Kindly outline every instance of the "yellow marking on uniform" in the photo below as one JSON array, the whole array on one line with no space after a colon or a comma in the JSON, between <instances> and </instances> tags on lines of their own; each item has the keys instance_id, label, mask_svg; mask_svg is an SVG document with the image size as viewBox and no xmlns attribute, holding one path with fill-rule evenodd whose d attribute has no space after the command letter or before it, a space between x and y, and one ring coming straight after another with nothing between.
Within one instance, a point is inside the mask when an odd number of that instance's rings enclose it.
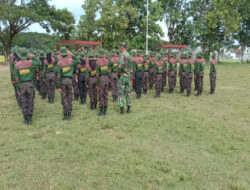
<instances>
[{"instance_id":1,"label":"yellow marking on uniform","mask_svg":"<svg viewBox=\"0 0 250 190\"><path fill-rule=\"evenodd\" d=\"M162 68L162 66L159 66L160 71Z\"/></svg>"},{"instance_id":2,"label":"yellow marking on uniform","mask_svg":"<svg viewBox=\"0 0 250 190\"><path fill-rule=\"evenodd\" d=\"M118 65L118 63L116 63L112 66L117 67Z\"/></svg>"},{"instance_id":3,"label":"yellow marking on uniform","mask_svg":"<svg viewBox=\"0 0 250 190\"><path fill-rule=\"evenodd\" d=\"M66 72L70 70L72 68L70 67L65 67L61 70L64 72Z\"/></svg>"},{"instance_id":4,"label":"yellow marking on uniform","mask_svg":"<svg viewBox=\"0 0 250 190\"><path fill-rule=\"evenodd\" d=\"M54 65L53 64L49 64L48 67L49 69L54 67Z\"/></svg>"},{"instance_id":5,"label":"yellow marking on uniform","mask_svg":"<svg viewBox=\"0 0 250 190\"><path fill-rule=\"evenodd\" d=\"M141 65L143 64L138 64L139 67L143 66Z\"/></svg>"},{"instance_id":6,"label":"yellow marking on uniform","mask_svg":"<svg viewBox=\"0 0 250 190\"><path fill-rule=\"evenodd\" d=\"M174 68L176 64L173 64Z\"/></svg>"},{"instance_id":7,"label":"yellow marking on uniform","mask_svg":"<svg viewBox=\"0 0 250 190\"><path fill-rule=\"evenodd\" d=\"M102 71L107 70L107 66L102 66L101 69Z\"/></svg>"},{"instance_id":8,"label":"yellow marking on uniform","mask_svg":"<svg viewBox=\"0 0 250 190\"><path fill-rule=\"evenodd\" d=\"M148 65L145 65L145 68L148 68Z\"/></svg>"},{"instance_id":9,"label":"yellow marking on uniform","mask_svg":"<svg viewBox=\"0 0 250 190\"><path fill-rule=\"evenodd\" d=\"M85 68L81 68L80 71L83 72L87 69Z\"/></svg>"},{"instance_id":10,"label":"yellow marking on uniform","mask_svg":"<svg viewBox=\"0 0 250 190\"><path fill-rule=\"evenodd\" d=\"M184 67L188 66L186 65L188 64L184 64Z\"/></svg>"},{"instance_id":11,"label":"yellow marking on uniform","mask_svg":"<svg viewBox=\"0 0 250 190\"><path fill-rule=\"evenodd\" d=\"M201 64L205 65L205 62L204 62Z\"/></svg>"},{"instance_id":12,"label":"yellow marking on uniform","mask_svg":"<svg viewBox=\"0 0 250 190\"><path fill-rule=\"evenodd\" d=\"M22 75L30 73L30 69L24 69L19 71L20 75Z\"/></svg>"},{"instance_id":13,"label":"yellow marking on uniform","mask_svg":"<svg viewBox=\"0 0 250 190\"><path fill-rule=\"evenodd\" d=\"M96 74L96 70L92 70L94 71L91 71L91 75L92 75Z\"/></svg>"}]
</instances>

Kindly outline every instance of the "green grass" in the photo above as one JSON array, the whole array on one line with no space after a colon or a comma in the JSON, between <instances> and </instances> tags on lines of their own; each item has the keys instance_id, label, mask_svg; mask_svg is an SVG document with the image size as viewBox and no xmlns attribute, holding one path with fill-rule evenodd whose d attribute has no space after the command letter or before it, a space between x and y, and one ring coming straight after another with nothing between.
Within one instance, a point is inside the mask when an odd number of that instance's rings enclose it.
<instances>
[{"instance_id":1,"label":"green grass","mask_svg":"<svg viewBox=\"0 0 250 190\"><path fill-rule=\"evenodd\" d=\"M0 56L0 62L5 62L4 57L5 56Z\"/></svg>"},{"instance_id":2,"label":"green grass","mask_svg":"<svg viewBox=\"0 0 250 190\"><path fill-rule=\"evenodd\" d=\"M18 189L22 190L51 189L66 190L70 189L83 190L169 190L250 190L250 94L249 83L250 77L249 73L250 65L224 64L218 66L218 77L216 93L214 96L208 95L209 87L208 70L204 82L204 94L200 97L194 97L194 90L191 97L187 98L178 93L177 87L173 95L168 95L165 90L160 99L153 99L154 91L150 91L147 96L143 96L141 100L136 100L133 92L132 97L133 105L131 114L120 115L117 103L110 103L107 117L97 117L97 111L89 111L89 104L83 106L74 101L73 121L69 122L62 121L62 108L58 91L55 105L49 105L36 94L34 118L34 124L28 127L22 124L22 115L16 104L12 87L9 81L9 75L7 69L0 71L0 100L1 122L0 129L1 133L0 144L0 189Z\"/></svg>"}]
</instances>

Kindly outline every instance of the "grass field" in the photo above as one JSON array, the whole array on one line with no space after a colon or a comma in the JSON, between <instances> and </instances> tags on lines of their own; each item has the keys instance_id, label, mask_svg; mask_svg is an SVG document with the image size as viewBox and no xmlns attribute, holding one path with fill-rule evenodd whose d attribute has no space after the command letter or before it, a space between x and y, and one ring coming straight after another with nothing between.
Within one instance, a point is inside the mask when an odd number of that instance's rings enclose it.
<instances>
[{"instance_id":1,"label":"grass field","mask_svg":"<svg viewBox=\"0 0 250 190\"><path fill-rule=\"evenodd\" d=\"M208 67L204 84L204 94L200 97L195 97L192 90L192 97L187 98L178 93L178 89L171 95L167 94L165 90L160 99L153 99L154 91L150 91L147 96L143 96L141 100L136 100L133 92L132 97L133 105L131 114L120 115L117 103L110 103L107 117L96 117L97 111L89 111L89 104L83 106L74 101L73 121L67 122L62 121L62 108L58 91L55 105L49 105L36 94L34 118L33 126L23 126L21 113L16 104L12 87L9 81L9 74L8 69L1 69L0 74L0 110L1 114L0 135L0 189L7 189L34 190L38 189L79 190L212 190L250 190L250 85L250 65L228 64L218 65L218 77L216 93L213 97L208 94L209 90Z\"/></svg>"},{"instance_id":2,"label":"grass field","mask_svg":"<svg viewBox=\"0 0 250 190\"><path fill-rule=\"evenodd\" d=\"M4 60L4 56L1 56L0 54L0 63L2 63L6 60Z\"/></svg>"}]
</instances>

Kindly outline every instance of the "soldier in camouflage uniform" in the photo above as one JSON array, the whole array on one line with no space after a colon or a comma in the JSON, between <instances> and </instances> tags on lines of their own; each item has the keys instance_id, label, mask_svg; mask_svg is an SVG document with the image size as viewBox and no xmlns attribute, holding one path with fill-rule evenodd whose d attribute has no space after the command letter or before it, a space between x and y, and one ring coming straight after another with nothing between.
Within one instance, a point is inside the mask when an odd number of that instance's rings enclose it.
<instances>
[{"instance_id":1,"label":"soldier in camouflage uniform","mask_svg":"<svg viewBox=\"0 0 250 190\"><path fill-rule=\"evenodd\" d=\"M176 62L177 62L175 58L175 54L172 53L170 58L168 70L168 79L169 89L169 93L173 93L174 88L175 86L176 74L177 66Z\"/></svg>"},{"instance_id":2,"label":"soldier in camouflage uniform","mask_svg":"<svg viewBox=\"0 0 250 190\"><path fill-rule=\"evenodd\" d=\"M212 61L210 67L210 75L209 73L210 79L210 94L214 94L215 89L216 85L216 77L217 73L216 70L217 60L215 59L215 55L212 55Z\"/></svg>"},{"instance_id":3,"label":"soldier in camouflage uniform","mask_svg":"<svg viewBox=\"0 0 250 190\"><path fill-rule=\"evenodd\" d=\"M195 62L195 72L197 73L195 73L197 80L197 92L196 96L198 96L202 95L203 87L203 79L204 75L205 63L205 59L203 57L202 53L199 53L197 56L197 58Z\"/></svg>"},{"instance_id":4,"label":"soldier in camouflage uniform","mask_svg":"<svg viewBox=\"0 0 250 190\"><path fill-rule=\"evenodd\" d=\"M141 98L142 85L143 63L143 59L141 55L141 52L138 50L136 53L135 59L133 63L134 64L133 67L135 79L135 89L137 96L136 98Z\"/></svg>"},{"instance_id":5,"label":"soldier in camouflage uniform","mask_svg":"<svg viewBox=\"0 0 250 190\"><path fill-rule=\"evenodd\" d=\"M109 61L106 57L105 52L102 48L98 52L97 69L97 73L99 84L99 101L100 111L98 114L99 116L106 115L107 111L108 103L109 82Z\"/></svg>"},{"instance_id":6,"label":"soldier in camouflage uniform","mask_svg":"<svg viewBox=\"0 0 250 190\"><path fill-rule=\"evenodd\" d=\"M14 70L15 80L17 86L18 92L19 97L20 95L21 106L24 119L24 124L28 125L32 123L32 119L34 107L34 90L33 79L35 74L36 74L38 78L38 70L35 70L34 62L31 60L29 60L28 50L24 48L20 48L17 53L20 60L16 62Z\"/></svg>"},{"instance_id":7,"label":"soldier in camouflage uniform","mask_svg":"<svg viewBox=\"0 0 250 190\"><path fill-rule=\"evenodd\" d=\"M112 93L113 101L114 102L118 101L118 69L119 55L118 57L119 52L116 50L112 50L112 59L111 57L109 66L111 75L110 77Z\"/></svg>"},{"instance_id":8,"label":"soldier in camouflage uniform","mask_svg":"<svg viewBox=\"0 0 250 190\"><path fill-rule=\"evenodd\" d=\"M73 50L72 52L73 54L72 59L73 57L74 67L73 76L72 80L74 96L74 100L78 100L79 98L79 94L80 94L78 85L76 81L77 79L76 73L78 62L79 64L79 58L77 52Z\"/></svg>"},{"instance_id":9,"label":"soldier in camouflage uniform","mask_svg":"<svg viewBox=\"0 0 250 190\"><path fill-rule=\"evenodd\" d=\"M45 100L47 95L47 84L45 80L43 80L43 70L44 66L45 62L44 64L45 59L45 55L44 51L41 50L39 54L40 66L39 71L39 75L40 89L40 93L42 97L40 98L43 100Z\"/></svg>"},{"instance_id":10,"label":"soldier in camouflage uniform","mask_svg":"<svg viewBox=\"0 0 250 190\"><path fill-rule=\"evenodd\" d=\"M183 64L184 66L187 62L186 56L184 52L181 57L181 59L179 67L179 72L178 76L179 74L180 89L180 93L183 93L185 88L185 75L186 73L184 69L183 68Z\"/></svg>"},{"instance_id":11,"label":"soldier in camouflage uniform","mask_svg":"<svg viewBox=\"0 0 250 190\"><path fill-rule=\"evenodd\" d=\"M162 55L163 66L162 81L162 90L161 91L163 92L165 85L166 87L167 81L167 72L168 58L166 55L167 54L163 51L162 50L162 54L161 57Z\"/></svg>"},{"instance_id":12,"label":"soldier in camouflage uniform","mask_svg":"<svg viewBox=\"0 0 250 190\"><path fill-rule=\"evenodd\" d=\"M90 108L91 110L96 109L97 103L97 86L98 82L97 77L97 73L96 68L97 70L96 59L94 54L91 50L88 54L88 69L87 76L88 86L90 102L91 106Z\"/></svg>"},{"instance_id":13,"label":"soldier in camouflage uniform","mask_svg":"<svg viewBox=\"0 0 250 190\"><path fill-rule=\"evenodd\" d=\"M147 56L144 56L143 72L142 84L143 88L143 93L146 94L147 94L148 86L149 69L149 61L150 63L149 58L149 56L145 55Z\"/></svg>"},{"instance_id":14,"label":"soldier in camouflage uniform","mask_svg":"<svg viewBox=\"0 0 250 190\"><path fill-rule=\"evenodd\" d=\"M184 80L185 84L184 84L185 86L186 91L187 89L187 95L185 96L189 97L191 94L192 79L194 67L193 63L195 62L192 59L192 55L190 54L186 62L185 64L184 62L183 69L185 71L185 75Z\"/></svg>"},{"instance_id":15,"label":"soldier in camouflage uniform","mask_svg":"<svg viewBox=\"0 0 250 190\"><path fill-rule=\"evenodd\" d=\"M127 51L127 46L125 42L122 42L120 45L120 49L121 53L119 63L119 69L120 77L118 83L119 93L120 109L120 113L123 114L124 112L124 99L126 99L127 105L127 113L130 113L131 107L131 102L130 95L131 85L130 87L131 81L131 77L132 67L131 63L132 59L128 52Z\"/></svg>"},{"instance_id":16,"label":"soldier in camouflage uniform","mask_svg":"<svg viewBox=\"0 0 250 190\"><path fill-rule=\"evenodd\" d=\"M61 102L63 106L63 120L71 120L72 104L72 79L73 75L74 67L73 59L69 56L68 55L67 48L63 47L60 50L60 56L62 56L59 60L58 64L57 75L57 83L59 90L61 93Z\"/></svg>"},{"instance_id":17,"label":"soldier in camouflage uniform","mask_svg":"<svg viewBox=\"0 0 250 190\"><path fill-rule=\"evenodd\" d=\"M156 63L154 55L151 51L149 55L150 55L149 71L149 88L152 89L155 82L155 61Z\"/></svg>"},{"instance_id":18,"label":"soldier in camouflage uniform","mask_svg":"<svg viewBox=\"0 0 250 190\"><path fill-rule=\"evenodd\" d=\"M49 51L51 50L47 51L46 59L44 60L43 71L43 80L47 81L46 82L48 95L48 103L49 103L53 104L54 102L55 93L56 83L56 74L57 62L53 56L52 58L51 51Z\"/></svg>"},{"instance_id":19,"label":"soldier in camouflage uniform","mask_svg":"<svg viewBox=\"0 0 250 190\"><path fill-rule=\"evenodd\" d=\"M19 48L16 47L12 48L10 56L10 60L9 63L10 67L11 81L14 89L16 100L18 104L19 108L21 108L21 104L20 97L18 95L18 91L15 79L14 70L15 72L15 65L19 60L20 62L20 59L17 54L18 49Z\"/></svg>"},{"instance_id":20,"label":"soldier in camouflage uniform","mask_svg":"<svg viewBox=\"0 0 250 190\"><path fill-rule=\"evenodd\" d=\"M155 98L159 98L162 90L162 78L164 63L161 59L161 55L159 54L157 54L156 57L155 71L156 73L156 94Z\"/></svg>"},{"instance_id":21,"label":"soldier in camouflage uniform","mask_svg":"<svg viewBox=\"0 0 250 190\"><path fill-rule=\"evenodd\" d=\"M80 104L86 104L87 90L86 84L87 80L86 81L88 69L87 68L87 56L86 52L82 51L79 54L79 64L77 65L76 76L76 81L78 84L80 96Z\"/></svg>"}]
</instances>

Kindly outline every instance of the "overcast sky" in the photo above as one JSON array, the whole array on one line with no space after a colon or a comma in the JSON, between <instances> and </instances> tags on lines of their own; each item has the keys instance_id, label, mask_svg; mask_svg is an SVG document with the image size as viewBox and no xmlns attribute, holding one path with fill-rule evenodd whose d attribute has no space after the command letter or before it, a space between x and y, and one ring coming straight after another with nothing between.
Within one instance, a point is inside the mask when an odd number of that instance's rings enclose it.
<instances>
[{"instance_id":1,"label":"overcast sky","mask_svg":"<svg viewBox=\"0 0 250 190\"><path fill-rule=\"evenodd\" d=\"M52 6L53 4L57 9L61 9L66 8L73 13L74 16L77 24L80 18L80 17L84 12L81 6L83 5L84 0L52 0L49 2ZM35 32L41 32L46 33L46 31L37 24L33 24L29 29L28 31ZM164 40L168 40L167 35L166 33L167 29L164 23L163 22L159 22L162 28L165 33L165 35L163 38Z\"/></svg>"}]
</instances>

